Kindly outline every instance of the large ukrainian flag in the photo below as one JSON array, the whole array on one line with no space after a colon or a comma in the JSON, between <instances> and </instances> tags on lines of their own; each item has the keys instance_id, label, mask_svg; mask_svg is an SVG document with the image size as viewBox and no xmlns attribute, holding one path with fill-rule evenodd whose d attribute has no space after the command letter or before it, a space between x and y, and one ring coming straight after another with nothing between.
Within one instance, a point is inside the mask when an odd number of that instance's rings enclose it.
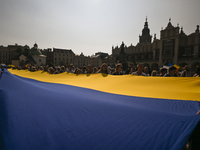
<instances>
[{"instance_id":1,"label":"large ukrainian flag","mask_svg":"<svg viewBox=\"0 0 200 150\"><path fill-rule=\"evenodd\" d=\"M200 107L199 103L200 99L200 78L187 78L181 77L177 78L147 77L142 77L130 75L118 76L99 74L84 74L78 75L65 73L54 75L39 71L35 72L31 72L22 70L4 70L0 80L0 149L11 150L40 150L93 149L128 149L141 150L148 149L167 150L171 149L178 150L183 148L200 121L200 115L196 114Z\"/></svg>"}]
</instances>

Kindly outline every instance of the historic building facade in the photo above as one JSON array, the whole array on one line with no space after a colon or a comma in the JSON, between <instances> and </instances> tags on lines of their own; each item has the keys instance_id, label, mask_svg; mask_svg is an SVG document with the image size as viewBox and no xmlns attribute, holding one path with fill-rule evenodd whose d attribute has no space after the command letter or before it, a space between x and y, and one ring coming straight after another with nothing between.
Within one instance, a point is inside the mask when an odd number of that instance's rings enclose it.
<instances>
[{"instance_id":1,"label":"historic building facade","mask_svg":"<svg viewBox=\"0 0 200 150\"><path fill-rule=\"evenodd\" d=\"M85 57L83 53L79 54L81 55L75 55L74 61L74 65L75 67L79 67L88 66L90 63L90 57L86 56Z\"/></svg>"},{"instance_id":2,"label":"historic building facade","mask_svg":"<svg viewBox=\"0 0 200 150\"><path fill-rule=\"evenodd\" d=\"M27 62L26 60L27 64L33 64L37 67L46 65L46 56L42 54L40 49L38 49L38 45L35 43L33 47L30 49L29 53L28 57L29 55ZM33 62L30 61L33 60Z\"/></svg>"},{"instance_id":3,"label":"historic building facade","mask_svg":"<svg viewBox=\"0 0 200 150\"><path fill-rule=\"evenodd\" d=\"M45 49L41 51L43 55L47 56L46 57L46 65L51 66L53 66L53 52L51 48L47 48L49 49Z\"/></svg>"},{"instance_id":4,"label":"historic building facade","mask_svg":"<svg viewBox=\"0 0 200 150\"><path fill-rule=\"evenodd\" d=\"M32 64L36 66L45 65L46 65L46 56L42 54L40 49L38 49L38 45L35 43L31 49L27 46L28 45L22 46L17 44L13 45L8 45L7 47L1 46L0 47L0 63L4 63L8 65L8 64L12 64L16 66L23 66L27 64ZM24 57L22 60L21 57Z\"/></svg>"},{"instance_id":5,"label":"historic building facade","mask_svg":"<svg viewBox=\"0 0 200 150\"><path fill-rule=\"evenodd\" d=\"M147 18L142 31L142 35L139 38L139 43L135 46L131 45L127 47L127 46L124 47L124 51L126 55L126 61L128 64L137 63L142 63L146 66L147 66L152 70L157 70L164 65L168 65L168 63L173 63L183 67L186 65L190 66L192 70L195 70L197 64L200 64L200 35L199 28L198 24L197 27L193 34L187 35L184 33L183 28L180 28L179 25L175 26L173 26L170 19L168 24L166 28L161 30L160 33L160 39L157 39L155 34L153 39L152 41L152 36L150 34L150 28L149 30L148 25ZM112 56L115 62L117 62L121 51L121 47L112 47Z\"/></svg>"},{"instance_id":6,"label":"historic building facade","mask_svg":"<svg viewBox=\"0 0 200 150\"><path fill-rule=\"evenodd\" d=\"M71 63L74 63L74 59L75 55L73 51L71 49L69 50L67 49L63 49L53 48L53 64L57 66L60 65L60 66L65 65L69 66Z\"/></svg>"},{"instance_id":7,"label":"historic building facade","mask_svg":"<svg viewBox=\"0 0 200 150\"><path fill-rule=\"evenodd\" d=\"M89 61L91 66L94 67L98 67L102 65L102 59L100 57L96 56L92 56L90 57L90 61Z\"/></svg>"},{"instance_id":8,"label":"historic building facade","mask_svg":"<svg viewBox=\"0 0 200 150\"><path fill-rule=\"evenodd\" d=\"M22 49L22 46L17 44L13 45L8 45L7 47L1 46L0 47L0 64L11 64L13 59L17 59L16 58L19 54L17 50L20 49Z\"/></svg>"}]
</instances>

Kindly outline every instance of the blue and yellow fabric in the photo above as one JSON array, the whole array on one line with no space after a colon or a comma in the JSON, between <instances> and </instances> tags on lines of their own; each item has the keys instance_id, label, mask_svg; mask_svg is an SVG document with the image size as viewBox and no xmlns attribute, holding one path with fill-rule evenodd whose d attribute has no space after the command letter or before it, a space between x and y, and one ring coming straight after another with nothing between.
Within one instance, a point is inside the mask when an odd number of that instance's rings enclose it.
<instances>
[{"instance_id":1,"label":"blue and yellow fabric","mask_svg":"<svg viewBox=\"0 0 200 150\"><path fill-rule=\"evenodd\" d=\"M0 149L10 150L15 149L25 150L46 149L53 149L57 150L62 149L136 149L140 150L149 149L169 149L180 150L184 147L200 120L200 115L196 114L200 108L199 102L200 100L200 78L185 77L173 77L169 78L159 77L143 77L131 75L116 76L101 74L82 74L78 75L67 73L52 75L41 71L31 72L24 70L15 70L9 69L4 71L0 79Z\"/></svg>"}]
</instances>

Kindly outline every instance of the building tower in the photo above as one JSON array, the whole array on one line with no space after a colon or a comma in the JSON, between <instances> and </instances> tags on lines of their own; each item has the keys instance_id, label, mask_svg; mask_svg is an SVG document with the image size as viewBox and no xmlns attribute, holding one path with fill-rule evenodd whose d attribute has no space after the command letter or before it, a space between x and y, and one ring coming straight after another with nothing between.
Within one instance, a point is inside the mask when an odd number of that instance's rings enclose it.
<instances>
[{"instance_id":1,"label":"building tower","mask_svg":"<svg viewBox=\"0 0 200 150\"><path fill-rule=\"evenodd\" d=\"M38 45L35 43L33 48L37 50L38 49Z\"/></svg>"},{"instance_id":2,"label":"building tower","mask_svg":"<svg viewBox=\"0 0 200 150\"><path fill-rule=\"evenodd\" d=\"M142 31L142 35L140 36L139 37L139 43L151 43L152 36L150 34L150 29L148 27L147 17L146 16L146 21L144 25L144 27Z\"/></svg>"}]
</instances>

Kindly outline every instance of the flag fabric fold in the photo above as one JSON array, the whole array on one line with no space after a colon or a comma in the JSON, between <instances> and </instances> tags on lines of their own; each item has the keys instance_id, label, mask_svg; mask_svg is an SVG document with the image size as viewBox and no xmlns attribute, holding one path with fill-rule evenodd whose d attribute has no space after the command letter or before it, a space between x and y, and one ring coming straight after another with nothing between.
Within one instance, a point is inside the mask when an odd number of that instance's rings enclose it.
<instances>
[{"instance_id":1,"label":"flag fabric fold","mask_svg":"<svg viewBox=\"0 0 200 150\"><path fill-rule=\"evenodd\" d=\"M188 79L182 80L181 86L185 85L194 86L194 97L185 99L181 99L175 94L175 99L163 97L161 99L158 94L156 98L147 92L143 98L141 94L137 95L137 91L132 91L132 94L125 92L129 84L136 83L131 86L137 86L137 80L153 82L161 82L165 83L164 79L147 77L143 78L130 75L122 77L110 76L104 76L101 74L77 76L73 74L51 75L40 72L31 73L27 71L21 71L4 70L0 80L0 149L10 150L11 149L29 150L42 149L129 149L175 149L173 150L183 149L186 143L199 122L200 118L196 113L200 108L198 96L199 80ZM124 83L118 87L124 86L124 91L122 89L120 94L115 86L119 83L121 78ZM100 80L99 85L91 85L93 81L96 84L96 80ZM113 82L113 90L107 90L106 86L112 88L111 81ZM98 87L105 87L104 91ZM191 95L190 90L186 95ZM40 77L36 78L39 73ZM106 82L108 78L110 81ZM180 94L182 92L176 91ZM169 91L165 91L170 93L170 88Z\"/></svg>"}]
</instances>

